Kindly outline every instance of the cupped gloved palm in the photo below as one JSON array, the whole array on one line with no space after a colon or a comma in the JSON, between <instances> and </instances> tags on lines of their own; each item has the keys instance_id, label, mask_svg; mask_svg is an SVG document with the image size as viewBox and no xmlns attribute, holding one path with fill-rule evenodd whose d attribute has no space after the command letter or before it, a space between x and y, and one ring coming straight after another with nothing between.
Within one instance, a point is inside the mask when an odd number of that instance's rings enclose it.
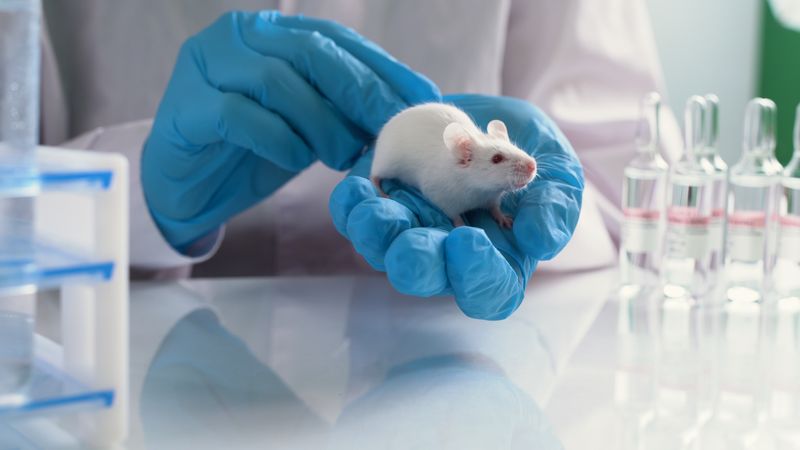
<instances>
[{"instance_id":1,"label":"cupped gloved palm","mask_svg":"<svg viewBox=\"0 0 800 450\"><path fill-rule=\"evenodd\" d=\"M466 111L483 130L489 121L500 118L507 126L511 140L537 159L538 175L528 186L505 196L501 208L514 218L513 229L504 229L493 220L488 211L476 210L466 214L466 225L454 229L450 220L416 191L393 180L384 180L383 186L390 198L379 197L368 179L373 151L366 153L355 165L351 173L334 190L330 199L330 209L336 229L350 240L356 250L377 270L386 271L389 280L398 291L411 295L424 296L452 294L461 310L470 317L492 320L505 318L515 311L522 301L527 283L539 261L553 258L568 242L575 228L580 211L583 187L582 168L570 144L552 121L529 103L514 98L474 95L453 95L443 99Z\"/></svg>"},{"instance_id":2,"label":"cupped gloved palm","mask_svg":"<svg viewBox=\"0 0 800 450\"><path fill-rule=\"evenodd\" d=\"M142 185L150 212L168 242L182 252L199 239L214 232L231 217L266 197L317 159L336 169L350 168L365 146L392 115L411 104L440 99L435 85L353 31L332 22L300 17L289 17L270 11L257 13L230 12L184 43L142 154Z\"/></svg>"}]
</instances>

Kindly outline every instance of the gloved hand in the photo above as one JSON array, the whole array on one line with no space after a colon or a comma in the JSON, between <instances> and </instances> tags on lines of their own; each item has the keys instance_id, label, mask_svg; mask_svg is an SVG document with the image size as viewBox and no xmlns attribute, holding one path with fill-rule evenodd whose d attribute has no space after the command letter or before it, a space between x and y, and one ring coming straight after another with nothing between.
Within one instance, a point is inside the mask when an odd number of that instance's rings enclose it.
<instances>
[{"instance_id":1,"label":"gloved hand","mask_svg":"<svg viewBox=\"0 0 800 450\"><path fill-rule=\"evenodd\" d=\"M150 212L169 244L183 252L199 239L214 232L231 217L263 199L317 159L335 169L348 169L390 116L412 104L441 98L435 85L353 31L332 22L301 17L287 17L271 11L257 13L230 12L187 41L180 50L174 71L158 110L152 130L143 150L141 181Z\"/></svg>"},{"instance_id":2,"label":"gloved hand","mask_svg":"<svg viewBox=\"0 0 800 450\"><path fill-rule=\"evenodd\" d=\"M466 213L466 226L453 229L449 219L414 190L392 180L385 180L382 185L390 198L379 198L368 179L373 151L369 151L357 162L352 171L333 191L329 206L336 229L350 240L355 248L375 269L387 272L388 279L397 290L406 294L426 297L435 295L452 294L461 310L470 317L492 320L507 318L521 304L527 282L539 261L553 258L568 242L576 225L580 210L584 183L582 168L570 144L552 121L529 103L514 98L473 95L445 96L443 101L464 109L483 130L491 119L505 121L512 141L537 159L538 175L527 187L504 197L502 209L514 218L513 229L500 228L487 211L479 210Z\"/></svg>"}]
</instances>

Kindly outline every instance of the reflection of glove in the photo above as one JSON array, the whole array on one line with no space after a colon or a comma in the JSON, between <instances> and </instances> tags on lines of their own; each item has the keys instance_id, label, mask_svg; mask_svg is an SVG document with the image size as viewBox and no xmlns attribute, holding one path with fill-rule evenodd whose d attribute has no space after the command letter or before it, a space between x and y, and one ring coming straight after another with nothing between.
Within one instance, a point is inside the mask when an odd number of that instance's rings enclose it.
<instances>
[{"instance_id":1,"label":"reflection of glove","mask_svg":"<svg viewBox=\"0 0 800 450\"><path fill-rule=\"evenodd\" d=\"M145 448L286 448L285 431L288 422L313 436L327 429L327 425L296 394L271 367L267 366L256 357L245 342L222 325L218 317L209 309L197 309L178 321L159 345L158 352L147 367L139 399ZM198 430L187 434L182 430ZM309 444L308 448L320 448Z\"/></svg>"},{"instance_id":2,"label":"reflection of glove","mask_svg":"<svg viewBox=\"0 0 800 450\"><path fill-rule=\"evenodd\" d=\"M387 436L391 436L392 448L455 450L500 448L511 450L564 450L543 411L530 396L500 371L472 360L481 354L470 353L464 359L458 355L446 355L414 361L393 371L377 386L348 404L332 430L328 450L363 448L386 448Z\"/></svg>"},{"instance_id":3,"label":"reflection of glove","mask_svg":"<svg viewBox=\"0 0 800 450\"><path fill-rule=\"evenodd\" d=\"M500 119L506 123L512 141L536 158L538 167L537 178L525 188L505 196L502 209L514 218L513 230L501 229L486 210L467 212L466 226L453 229L449 219L416 193L391 180L384 181L383 185L390 198L379 198L367 178L373 152L368 153L357 162L351 173L335 189L330 198L330 208L335 226L375 269L386 271L390 281L397 290L406 294L422 296L453 294L459 307L467 316L485 319L501 319L510 315L521 303L528 279L539 261L553 258L568 242L576 225L580 210L583 186L582 168L570 144L549 118L526 102L510 98L473 95L454 95L443 99L466 111L483 129L491 119Z\"/></svg>"},{"instance_id":4,"label":"reflection of glove","mask_svg":"<svg viewBox=\"0 0 800 450\"><path fill-rule=\"evenodd\" d=\"M201 237L215 232L229 218L268 196L297 173L309 166L317 158L335 169L349 168L368 141L390 117L410 104L439 99L437 87L353 31L331 22L300 17L285 17L275 12L228 13L182 45L172 77L162 100L142 156L142 185L152 215L168 242L181 251Z\"/></svg>"}]
</instances>

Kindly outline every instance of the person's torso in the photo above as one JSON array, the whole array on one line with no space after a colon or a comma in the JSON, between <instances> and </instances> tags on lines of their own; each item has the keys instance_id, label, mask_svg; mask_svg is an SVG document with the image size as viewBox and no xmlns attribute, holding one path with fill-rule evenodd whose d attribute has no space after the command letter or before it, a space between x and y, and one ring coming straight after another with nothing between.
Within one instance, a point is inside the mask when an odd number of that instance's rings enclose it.
<instances>
[{"instance_id":1,"label":"person's torso","mask_svg":"<svg viewBox=\"0 0 800 450\"><path fill-rule=\"evenodd\" d=\"M67 129L73 135L95 128L153 116L173 68L175 57L183 41L229 10L279 9L287 14L300 14L331 19L353 28L411 67L432 79L445 92L501 93L502 60L510 0L488 2L481 0L413 0L401 1L325 0L274 1L264 0L145 0L134 2L99 0L75 0L68 2L45 0L45 13L63 85L68 117ZM214 258L195 267L195 276L252 275L283 273L324 273L347 272L366 267L347 241L333 230L327 206L329 194L343 175L318 164L297 177L269 199L230 221L224 242ZM45 122L62 119L48 116L45 108Z\"/></svg>"},{"instance_id":2,"label":"person's torso","mask_svg":"<svg viewBox=\"0 0 800 450\"><path fill-rule=\"evenodd\" d=\"M185 39L201 30L227 10L281 9L285 14L300 14L331 19L351 27L380 45L397 58L429 77L445 92L464 92L499 93L506 24L510 0L487 2L480 0L462 0L456 3L450 0L367 1L361 0L302 0L294 1L260 0L143 0L135 2L100 0L75 0L68 2L44 0L45 14L65 92L69 122L69 134L73 136L94 128L153 116L173 68L176 54Z\"/></svg>"}]
</instances>

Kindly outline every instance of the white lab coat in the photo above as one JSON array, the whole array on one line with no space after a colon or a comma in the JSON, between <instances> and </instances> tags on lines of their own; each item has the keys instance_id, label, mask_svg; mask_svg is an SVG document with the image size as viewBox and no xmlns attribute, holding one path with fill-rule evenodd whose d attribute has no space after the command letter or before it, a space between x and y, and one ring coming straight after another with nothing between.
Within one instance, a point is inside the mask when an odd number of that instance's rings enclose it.
<instances>
[{"instance_id":1,"label":"white lab coat","mask_svg":"<svg viewBox=\"0 0 800 450\"><path fill-rule=\"evenodd\" d=\"M663 91L662 76L645 3L639 0L409 0L402 1L330 0L269 1L265 0L144 0L136 2L100 0L44 1L49 34L44 51L42 131L44 142L72 147L121 152L131 161L131 264L136 267L161 270L200 262L218 253L214 259L195 268L195 275L229 275L337 273L368 269L347 241L333 230L327 207L330 192L343 175L317 164L294 179L266 201L230 221L224 234L201 255L179 255L164 241L147 212L139 182L139 156L154 113L170 75L180 44L228 9L279 9L288 14L299 13L336 20L358 31L413 68L427 75L446 93L466 92L513 96L529 100L551 116L573 144L583 164L587 180L583 210L575 237L564 252L546 267L569 270L590 268L614 263L616 251L612 242L618 234L620 189L623 166L633 156L639 99L649 90ZM677 126L668 112L663 129L668 157L677 149Z\"/></svg>"}]
</instances>

